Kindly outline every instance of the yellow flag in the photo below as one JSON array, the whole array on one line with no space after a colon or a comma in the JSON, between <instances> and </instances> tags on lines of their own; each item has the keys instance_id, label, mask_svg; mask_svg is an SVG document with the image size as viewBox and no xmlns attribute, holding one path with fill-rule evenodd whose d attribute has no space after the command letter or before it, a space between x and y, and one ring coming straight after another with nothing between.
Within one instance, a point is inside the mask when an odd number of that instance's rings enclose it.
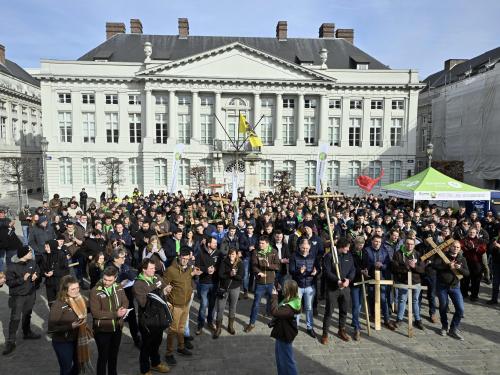
<instances>
[{"instance_id":1,"label":"yellow flag","mask_svg":"<svg viewBox=\"0 0 500 375\"><path fill-rule=\"evenodd\" d=\"M263 145L262 141L261 141L260 137L258 137L254 131L250 130L249 133L249 141L252 147L254 148L258 147L262 147Z\"/></svg>"},{"instance_id":2,"label":"yellow flag","mask_svg":"<svg viewBox=\"0 0 500 375\"><path fill-rule=\"evenodd\" d=\"M239 128L238 126L239 133L243 133L247 132L250 128L250 127L244 115L240 113L239 118Z\"/></svg>"}]
</instances>

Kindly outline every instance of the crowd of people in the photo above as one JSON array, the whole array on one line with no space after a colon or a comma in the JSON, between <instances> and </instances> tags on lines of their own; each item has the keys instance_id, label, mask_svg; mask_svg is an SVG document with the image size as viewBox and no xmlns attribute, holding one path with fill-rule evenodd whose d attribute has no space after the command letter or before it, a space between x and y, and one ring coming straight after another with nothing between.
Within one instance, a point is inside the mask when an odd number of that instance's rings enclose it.
<instances>
[{"instance_id":1,"label":"crowd of people","mask_svg":"<svg viewBox=\"0 0 500 375\"><path fill-rule=\"evenodd\" d=\"M373 196L334 196L327 203L330 225L322 204L309 191L265 194L250 201L240 193L238 211L220 196L198 193L189 194L143 193L136 190L122 199L101 195L100 202L89 202L85 190L64 205L58 194L33 211L27 207L18 214L23 234L17 236L15 222L0 209L0 285L8 284L10 317L4 355L14 352L18 327L21 322L24 339L40 339L42 335L31 329L31 313L37 294L44 290L49 308L48 331L62 374L76 374L91 364L90 345L93 337L98 350L97 374L116 374L123 324L127 324L134 342L139 350L140 374L167 373L177 362L176 356L191 356L194 345L189 323L193 298L200 300L194 336L209 332L216 340L225 328L230 335L236 335L235 317L238 301L254 296L244 333L251 333L257 323L262 296L267 299L264 315L275 317L269 322L275 342L278 374L296 373L291 345L304 313L306 334L326 345L333 312L338 307L338 337L345 341L361 339L361 309L364 297L360 280L374 278L378 269L382 279L405 285L410 271L413 285L425 285L429 324L441 324L441 335L464 340L459 328L464 312L464 300L474 303L478 301L481 282L493 283L490 304L497 304L500 281L500 221L488 210L482 218L476 212L466 213L465 208L441 208L424 203L413 209L410 201ZM404 318L408 295L407 289L381 286L381 312L384 327L392 331L400 328ZM411 295L415 328L424 330L423 295L417 287ZM447 261L436 254L422 262L421 256L433 249L429 239L438 245L453 238L445 252ZM317 335L312 324L322 300L325 304L322 332ZM374 289L367 286L370 315L374 314ZM159 352L164 330L168 334L164 362ZM448 321L449 300L454 306L452 321ZM350 333L346 324L349 305L351 316ZM227 307L229 319L224 327L224 313Z\"/></svg>"}]
</instances>

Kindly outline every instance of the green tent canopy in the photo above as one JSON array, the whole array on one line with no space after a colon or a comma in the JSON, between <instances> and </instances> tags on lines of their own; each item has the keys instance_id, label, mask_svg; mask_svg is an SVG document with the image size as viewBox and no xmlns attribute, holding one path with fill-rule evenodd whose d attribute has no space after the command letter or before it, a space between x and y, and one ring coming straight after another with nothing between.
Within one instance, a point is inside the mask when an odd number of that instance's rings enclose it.
<instances>
[{"instance_id":1,"label":"green tent canopy","mask_svg":"<svg viewBox=\"0 0 500 375\"><path fill-rule=\"evenodd\" d=\"M404 180L388 185L384 185L381 189L381 193L390 196L417 201L418 200L427 200L431 201L436 200L455 200L460 201L483 200L490 200L490 191L472 186L459 181L455 180L431 167L419 173Z\"/></svg>"}]
</instances>

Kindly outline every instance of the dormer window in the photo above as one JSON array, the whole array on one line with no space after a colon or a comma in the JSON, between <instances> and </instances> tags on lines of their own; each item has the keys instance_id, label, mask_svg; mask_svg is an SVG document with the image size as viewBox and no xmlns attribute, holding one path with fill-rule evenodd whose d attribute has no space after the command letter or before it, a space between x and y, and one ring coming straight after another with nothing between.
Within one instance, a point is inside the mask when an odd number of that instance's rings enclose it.
<instances>
[{"instance_id":1,"label":"dormer window","mask_svg":"<svg viewBox=\"0 0 500 375\"><path fill-rule=\"evenodd\" d=\"M357 63L356 65L356 69L359 70L368 70L369 66L369 64L367 63Z\"/></svg>"}]
</instances>

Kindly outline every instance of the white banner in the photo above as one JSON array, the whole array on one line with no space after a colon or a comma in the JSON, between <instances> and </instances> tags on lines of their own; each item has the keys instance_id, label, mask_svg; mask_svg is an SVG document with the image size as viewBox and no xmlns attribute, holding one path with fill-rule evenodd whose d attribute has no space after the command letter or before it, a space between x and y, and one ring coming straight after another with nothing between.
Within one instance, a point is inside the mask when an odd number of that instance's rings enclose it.
<instances>
[{"instance_id":1,"label":"white banner","mask_svg":"<svg viewBox=\"0 0 500 375\"><path fill-rule=\"evenodd\" d=\"M172 172L172 177L169 194L174 194L177 188L177 181L179 166L181 160L183 155L183 153L185 146L184 144L177 144L175 148L173 165Z\"/></svg>"},{"instance_id":2,"label":"white banner","mask_svg":"<svg viewBox=\"0 0 500 375\"><path fill-rule=\"evenodd\" d=\"M319 146L319 150L317 158L316 173L316 194L322 194L321 183L325 178L326 164L329 146L327 143L320 143Z\"/></svg>"}]
</instances>

